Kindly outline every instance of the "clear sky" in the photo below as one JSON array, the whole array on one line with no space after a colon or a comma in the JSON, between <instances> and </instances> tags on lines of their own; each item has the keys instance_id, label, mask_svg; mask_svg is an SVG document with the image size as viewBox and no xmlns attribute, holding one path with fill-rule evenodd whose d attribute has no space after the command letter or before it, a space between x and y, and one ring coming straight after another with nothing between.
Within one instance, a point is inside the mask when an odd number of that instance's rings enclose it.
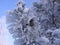
<instances>
[{"instance_id":1,"label":"clear sky","mask_svg":"<svg viewBox=\"0 0 60 45\"><path fill-rule=\"evenodd\" d=\"M7 10L9 10L13 9L16 5L16 3L19 1L17 0L0 0L0 17L4 15L6 15ZM36 0L24 0L26 4L26 7L30 7L31 3Z\"/></svg>"},{"instance_id":2,"label":"clear sky","mask_svg":"<svg viewBox=\"0 0 60 45\"><path fill-rule=\"evenodd\" d=\"M0 0L0 45L13 45L13 38L12 38L10 33L8 31L5 26L6 26L6 18L5 17L7 10L11 10L15 8L13 7L15 7L17 2L19 1L17 0ZM24 0L26 4L26 7L30 7L32 2L36 0Z\"/></svg>"}]
</instances>

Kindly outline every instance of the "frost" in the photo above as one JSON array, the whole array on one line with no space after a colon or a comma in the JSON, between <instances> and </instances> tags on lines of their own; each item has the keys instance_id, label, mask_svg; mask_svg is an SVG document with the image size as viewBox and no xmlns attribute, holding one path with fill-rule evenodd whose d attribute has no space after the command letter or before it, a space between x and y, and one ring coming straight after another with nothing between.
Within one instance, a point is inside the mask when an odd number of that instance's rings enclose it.
<instances>
[{"instance_id":1,"label":"frost","mask_svg":"<svg viewBox=\"0 0 60 45\"><path fill-rule=\"evenodd\" d=\"M14 44L15 45L59 45L60 43L60 19L59 21L60 17L59 14L60 16L60 3L58 1L60 0L39 0L35 2L34 1L31 7L30 8L26 8L25 5L25 4L23 1L19 1L16 8L12 11L10 11L10 13L6 16L7 18L7 24L10 24L8 26L9 32L13 35L11 36L15 39Z\"/></svg>"}]
</instances>

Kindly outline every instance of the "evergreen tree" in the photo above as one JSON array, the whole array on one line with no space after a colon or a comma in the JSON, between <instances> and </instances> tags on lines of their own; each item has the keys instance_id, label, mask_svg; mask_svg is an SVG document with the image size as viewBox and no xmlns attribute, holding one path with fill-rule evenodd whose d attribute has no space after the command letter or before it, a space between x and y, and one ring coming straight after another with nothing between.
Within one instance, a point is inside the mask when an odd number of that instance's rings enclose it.
<instances>
[{"instance_id":1,"label":"evergreen tree","mask_svg":"<svg viewBox=\"0 0 60 45\"><path fill-rule=\"evenodd\" d=\"M39 0L35 2L34 1L32 5L27 11L26 9L28 8L25 8L25 5L23 1L22 0L18 2L17 6L14 10L9 12L11 14L7 15L7 22L9 31L12 35L15 40L14 43L14 45L59 45L60 43L60 34L59 36L60 32L59 30L60 30L59 27L60 29L60 19L59 21L60 17L59 14L60 16L60 2L59 4L60 1L58 0Z\"/></svg>"},{"instance_id":2,"label":"evergreen tree","mask_svg":"<svg viewBox=\"0 0 60 45\"><path fill-rule=\"evenodd\" d=\"M59 17L60 13L59 8L60 10L59 6L60 6L59 0L40 0L38 1L33 3L33 7L32 5L31 10L36 17L39 18L39 22L41 27L40 26L41 30L40 28L41 36L46 36L49 41L49 44L51 45L55 45L56 42L53 42L58 39L56 38L54 38L53 33L55 31L52 31L60 28L60 20L59 22L60 16ZM59 43L56 44L59 45ZM58 32L57 34L59 35ZM43 2L44 2L44 3L43 4ZM49 30L50 30L50 31L49 32Z\"/></svg>"},{"instance_id":3,"label":"evergreen tree","mask_svg":"<svg viewBox=\"0 0 60 45\"><path fill-rule=\"evenodd\" d=\"M18 39L22 38L23 35L23 30L21 29L22 28L21 20L22 20L23 14L24 13L25 5L24 2L21 0L17 4L15 9L9 12L9 14L6 17L7 18L8 29L9 29L9 31L12 35L16 42L15 45L20 45L20 42L18 42L19 40ZM21 39L22 41L23 39ZM16 40L17 40L17 41ZM21 44L22 44L22 43Z\"/></svg>"}]
</instances>

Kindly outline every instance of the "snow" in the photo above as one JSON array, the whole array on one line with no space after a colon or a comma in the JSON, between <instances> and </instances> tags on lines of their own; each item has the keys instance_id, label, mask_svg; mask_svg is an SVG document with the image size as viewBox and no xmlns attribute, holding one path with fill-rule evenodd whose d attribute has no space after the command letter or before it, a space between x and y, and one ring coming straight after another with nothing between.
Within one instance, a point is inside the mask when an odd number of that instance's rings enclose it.
<instances>
[{"instance_id":1,"label":"snow","mask_svg":"<svg viewBox=\"0 0 60 45\"><path fill-rule=\"evenodd\" d=\"M8 31L6 27L6 16L2 16L0 19L0 45L13 45L13 40L10 33Z\"/></svg>"},{"instance_id":2,"label":"snow","mask_svg":"<svg viewBox=\"0 0 60 45\"><path fill-rule=\"evenodd\" d=\"M18 2L17 8L13 10L12 14L11 15L7 15L7 23L11 25L7 28L11 27L10 28L9 31L12 35L12 38L13 36L15 40L14 43L15 41L14 45L24 45L22 44L29 45L59 45L60 43L60 20L59 22L60 17L59 14L60 14L58 10L59 6L58 7L58 3L54 5L53 2L54 1L48 0L40 0L36 2L35 2L32 7L28 8L24 7L25 6L23 2ZM55 13L56 11L56 15ZM57 18L56 16L57 14ZM13 24L10 24L11 23Z\"/></svg>"}]
</instances>

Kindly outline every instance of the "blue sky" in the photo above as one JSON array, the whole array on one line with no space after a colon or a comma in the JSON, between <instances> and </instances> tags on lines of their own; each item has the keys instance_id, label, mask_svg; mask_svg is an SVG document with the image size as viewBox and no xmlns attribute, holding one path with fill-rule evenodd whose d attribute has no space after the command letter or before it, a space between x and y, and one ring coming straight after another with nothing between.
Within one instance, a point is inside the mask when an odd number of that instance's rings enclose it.
<instances>
[{"instance_id":1,"label":"blue sky","mask_svg":"<svg viewBox=\"0 0 60 45\"><path fill-rule=\"evenodd\" d=\"M13 9L16 5L16 3L19 1L17 0L0 0L0 17L4 15L6 15L7 10L9 10ZM31 3L36 0L24 0L26 4L26 7L30 7Z\"/></svg>"}]
</instances>

